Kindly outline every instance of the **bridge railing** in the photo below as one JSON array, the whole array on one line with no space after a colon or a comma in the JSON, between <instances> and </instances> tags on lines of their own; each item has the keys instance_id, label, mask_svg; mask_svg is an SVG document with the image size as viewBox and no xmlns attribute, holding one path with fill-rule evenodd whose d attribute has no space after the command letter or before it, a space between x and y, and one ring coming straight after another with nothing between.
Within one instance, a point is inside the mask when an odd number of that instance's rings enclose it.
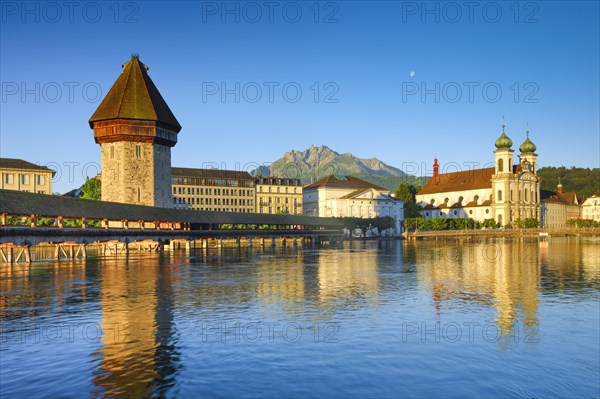
<instances>
[{"instance_id":1,"label":"bridge railing","mask_svg":"<svg viewBox=\"0 0 600 399\"><path fill-rule=\"evenodd\" d=\"M40 227L72 228L135 229L144 230L148 229L161 230L213 230L229 228L243 230L301 229L320 230L342 230L343 226L337 219L290 215L283 215L185 210L88 200L4 190L0 190L0 226L21 225L33 228Z\"/></svg>"}]
</instances>

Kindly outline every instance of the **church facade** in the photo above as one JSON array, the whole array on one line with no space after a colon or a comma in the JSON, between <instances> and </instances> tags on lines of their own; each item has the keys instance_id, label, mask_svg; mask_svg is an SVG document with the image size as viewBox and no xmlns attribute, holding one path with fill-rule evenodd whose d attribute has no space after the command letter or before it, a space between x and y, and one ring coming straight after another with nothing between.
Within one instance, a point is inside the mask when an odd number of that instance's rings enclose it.
<instances>
[{"instance_id":1,"label":"church facade","mask_svg":"<svg viewBox=\"0 0 600 399\"><path fill-rule=\"evenodd\" d=\"M434 159L433 176L423 188L416 194L416 201L424 209L419 213L426 218L444 217L453 218L471 218L482 222L488 219L492 219L502 226L509 225L518 219L536 218L539 222L541 217L540 196L540 180L537 174L538 169L536 147L530 139L528 130L525 141L519 148L518 160L516 163L512 140L506 135L503 124L501 136L495 141L494 166L490 167L443 174L439 174L438 160Z\"/></svg>"}]
</instances>

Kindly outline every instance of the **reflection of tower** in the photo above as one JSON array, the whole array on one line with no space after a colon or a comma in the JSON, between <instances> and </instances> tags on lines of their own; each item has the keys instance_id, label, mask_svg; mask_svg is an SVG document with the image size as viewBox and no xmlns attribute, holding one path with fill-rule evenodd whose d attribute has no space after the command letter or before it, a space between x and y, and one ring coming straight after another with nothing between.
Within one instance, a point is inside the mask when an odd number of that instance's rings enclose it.
<instances>
[{"instance_id":1,"label":"reflection of tower","mask_svg":"<svg viewBox=\"0 0 600 399\"><path fill-rule=\"evenodd\" d=\"M130 61L123 65L123 71L89 121L90 127L93 128L95 141L101 146L102 174L102 200L165 207L171 206L171 148L177 143L177 135L181 128L178 122L147 73L148 67L140 61L137 55L133 55Z\"/></svg>"},{"instance_id":2,"label":"reflection of tower","mask_svg":"<svg viewBox=\"0 0 600 399\"><path fill-rule=\"evenodd\" d=\"M100 370L93 383L103 390L102 396L146 397L165 390L164 377L173 373L172 356L168 354L173 349L169 346L172 317L172 305L170 299L170 284L159 267L158 259L154 262L148 259L144 259L144 265L123 265L121 261L104 259L99 262L102 273L101 297L102 311L101 329L105 333L102 337L103 346L100 352L101 358Z\"/></svg>"}]
</instances>

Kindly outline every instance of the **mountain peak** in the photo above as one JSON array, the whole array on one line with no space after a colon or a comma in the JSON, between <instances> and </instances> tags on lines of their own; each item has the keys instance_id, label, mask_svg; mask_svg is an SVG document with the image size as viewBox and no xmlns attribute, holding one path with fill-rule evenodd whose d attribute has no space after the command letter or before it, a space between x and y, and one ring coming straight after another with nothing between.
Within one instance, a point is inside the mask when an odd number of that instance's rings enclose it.
<instances>
[{"instance_id":1,"label":"mountain peak","mask_svg":"<svg viewBox=\"0 0 600 399\"><path fill-rule=\"evenodd\" d=\"M330 175L343 176L347 175L362 178L383 186L396 188L399 180L406 176L404 172L392 166L388 165L376 158L361 159L350 153L341 154L325 145L312 145L303 150L291 150L284 153L282 157L268 167L262 167L253 171L253 174L271 175L292 178L300 178L303 184L309 183Z\"/></svg>"}]
</instances>

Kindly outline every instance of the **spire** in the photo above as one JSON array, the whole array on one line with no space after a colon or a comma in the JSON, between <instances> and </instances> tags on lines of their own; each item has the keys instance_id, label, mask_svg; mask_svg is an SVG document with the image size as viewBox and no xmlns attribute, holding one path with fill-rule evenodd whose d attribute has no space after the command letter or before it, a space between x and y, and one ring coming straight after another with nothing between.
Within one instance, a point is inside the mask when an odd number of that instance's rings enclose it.
<instances>
[{"instance_id":1,"label":"spire","mask_svg":"<svg viewBox=\"0 0 600 399\"><path fill-rule=\"evenodd\" d=\"M529 135L529 131L527 128L526 133L526 138L522 145L519 148L520 152L524 154L533 154L536 150L537 148L534 143L530 140Z\"/></svg>"},{"instance_id":2,"label":"spire","mask_svg":"<svg viewBox=\"0 0 600 399\"><path fill-rule=\"evenodd\" d=\"M123 71L111 88L100 105L89 120L90 125L93 129L94 122L116 119L123 119L153 121L166 125L176 132L181 131L181 126L149 76L147 72L150 68L139 60L139 54L132 54L131 59L122 65Z\"/></svg>"},{"instance_id":3,"label":"spire","mask_svg":"<svg viewBox=\"0 0 600 399\"><path fill-rule=\"evenodd\" d=\"M502 132L499 138L496 140L495 145L497 149L509 149L512 147L513 143L511 139L507 136L505 132L504 116L503 114Z\"/></svg>"},{"instance_id":4,"label":"spire","mask_svg":"<svg viewBox=\"0 0 600 399\"><path fill-rule=\"evenodd\" d=\"M434 160L433 167L433 177L438 177L439 173L439 168L437 156Z\"/></svg>"},{"instance_id":5,"label":"spire","mask_svg":"<svg viewBox=\"0 0 600 399\"><path fill-rule=\"evenodd\" d=\"M559 176L558 181L559 181L557 187L557 193L563 194L561 193L563 193L563 187L561 183L561 179Z\"/></svg>"}]
</instances>

